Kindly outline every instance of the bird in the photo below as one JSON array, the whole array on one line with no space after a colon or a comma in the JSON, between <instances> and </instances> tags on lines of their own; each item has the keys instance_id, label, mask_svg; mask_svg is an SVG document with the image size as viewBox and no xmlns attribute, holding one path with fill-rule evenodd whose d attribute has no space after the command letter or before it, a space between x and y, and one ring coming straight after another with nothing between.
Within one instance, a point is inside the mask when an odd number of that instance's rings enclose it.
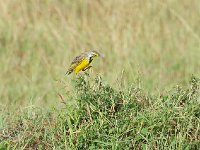
<instances>
[{"instance_id":1,"label":"bird","mask_svg":"<svg viewBox=\"0 0 200 150\"><path fill-rule=\"evenodd\" d=\"M97 57L102 57L102 55L100 55L100 53L94 50L92 50L90 51L84 52L79 55L80 56L75 57L71 63L69 68L66 73L66 75L69 75L74 72L76 74L80 72L81 71L85 71L93 66L90 66L90 64L96 56Z\"/></svg>"}]
</instances>

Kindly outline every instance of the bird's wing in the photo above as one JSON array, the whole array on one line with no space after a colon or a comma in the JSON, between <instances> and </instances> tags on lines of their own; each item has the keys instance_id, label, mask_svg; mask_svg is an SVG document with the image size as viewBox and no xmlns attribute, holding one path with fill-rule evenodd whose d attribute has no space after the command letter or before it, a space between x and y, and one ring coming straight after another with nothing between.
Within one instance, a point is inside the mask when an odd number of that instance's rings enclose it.
<instances>
[{"instance_id":1,"label":"bird's wing","mask_svg":"<svg viewBox=\"0 0 200 150\"><path fill-rule=\"evenodd\" d=\"M66 74L71 74L75 68L79 65L84 58L84 55L82 54L74 58Z\"/></svg>"}]
</instances>

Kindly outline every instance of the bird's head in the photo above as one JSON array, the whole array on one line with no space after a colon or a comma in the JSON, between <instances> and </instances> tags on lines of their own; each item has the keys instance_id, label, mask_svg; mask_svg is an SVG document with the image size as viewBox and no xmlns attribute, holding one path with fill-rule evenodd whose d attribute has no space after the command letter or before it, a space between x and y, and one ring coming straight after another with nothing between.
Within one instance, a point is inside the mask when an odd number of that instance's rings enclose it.
<instances>
[{"instance_id":1,"label":"bird's head","mask_svg":"<svg viewBox=\"0 0 200 150\"><path fill-rule=\"evenodd\" d=\"M102 55L98 52L94 50L93 50L89 52L88 56L92 58L97 57L102 57Z\"/></svg>"}]
</instances>

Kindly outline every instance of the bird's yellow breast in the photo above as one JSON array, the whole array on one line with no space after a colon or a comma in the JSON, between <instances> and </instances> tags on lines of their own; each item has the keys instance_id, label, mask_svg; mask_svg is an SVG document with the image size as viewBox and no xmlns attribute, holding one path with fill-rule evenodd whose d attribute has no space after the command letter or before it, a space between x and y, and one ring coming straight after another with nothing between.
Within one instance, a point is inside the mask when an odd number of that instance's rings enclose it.
<instances>
[{"instance_id":1,"label":"bird's yellow breast","mask_svg":"<svg viewBox=\"0 0 200 150\"><path fill-rule=\"evenodd\" d=\"M85 59L83 59L79 65L75 68L74 72L77 73L85 68L90 64L89 60Z\"/></svg>"}]
</instances>

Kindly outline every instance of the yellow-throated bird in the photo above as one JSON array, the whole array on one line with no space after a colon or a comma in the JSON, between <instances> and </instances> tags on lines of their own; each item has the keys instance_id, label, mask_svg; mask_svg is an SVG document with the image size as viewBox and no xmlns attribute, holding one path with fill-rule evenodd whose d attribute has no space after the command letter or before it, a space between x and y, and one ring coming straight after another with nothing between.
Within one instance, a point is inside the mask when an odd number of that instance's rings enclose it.
<instances>
[{"instance_id":1,"label":"yellow-throated bird","mask_svg":"<svg viewBox=\"0 0 200 150\"><path fill-rule=\"evenodd\" d=\"M92 50L92 51L85 52L80 55L76 57L75 57L66 73L68 75L72 73L73 71L76 75L79 71L84 71L90 68L92 66L89 66L91 62L92 62L95 57L101 57L99 56L103 57L96 51Z\"/></svg>"}]
</instances>

